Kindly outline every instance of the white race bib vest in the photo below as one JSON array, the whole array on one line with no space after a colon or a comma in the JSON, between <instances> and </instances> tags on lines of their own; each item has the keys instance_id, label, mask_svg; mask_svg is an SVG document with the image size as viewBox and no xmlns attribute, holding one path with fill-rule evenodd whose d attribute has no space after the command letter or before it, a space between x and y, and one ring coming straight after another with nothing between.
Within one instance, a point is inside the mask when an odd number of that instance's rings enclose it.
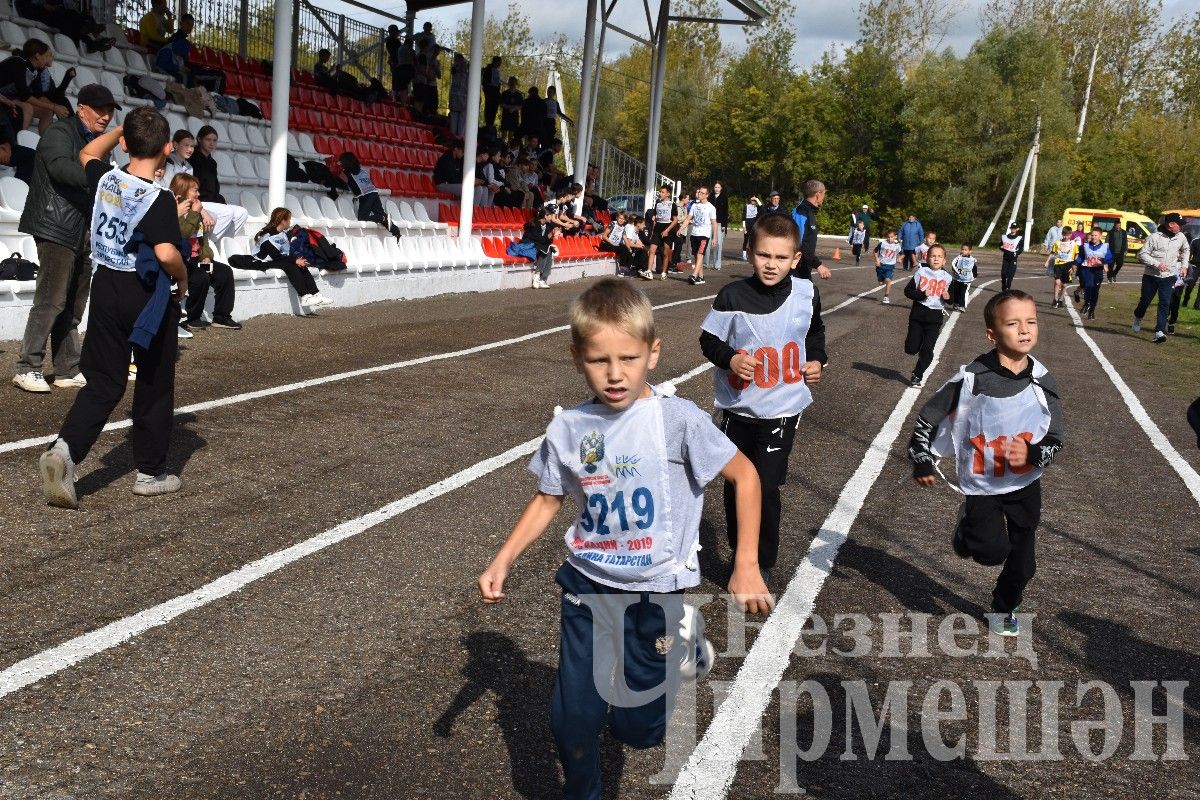
<instances>
[{"instance_id":1,"label":"white race bib vest","mask_svg":"<svg viewBox=\"0 0 1200 800\"><path fill-rule=\"evenodd\" d=\"M624 239L625 233L625 227L614 222L610 227L607 236L607 240L613 247L619 247Z\"/></svg>"},{"instance_id":2,"label":"white race bib vest","mask_svg":"<svg viewBox=\"0 0 1200 800\"><path fill-rule=\"evenodd\" d=\"M564 538L571 557L585 571L599 572L619 583L649 582L688 569L698 569L690 553L680 553L682 538L675 529L670 502L667 455L661 396L655 393L619 413L599 403L590 403L562 412L546 433L564 468L575 476L570 489L581 510Z\"/></svg>"},{"instance_id":3,"label":"white race bib vest","mask_svg":"<svg viewBox=\"0 0 1200 800\"><path fill-rule=\"evenodd\" d=\"M715 218L715 207L708 203L694 203L689 210L692 220L691 235L698 237L710 237L712 232L712 222Z\"/></svg>"},{"instance_id":4,"label":"white race bib vest","mask_svg":"<svg viewBox=\"0 0 1200 800\"><path fill-rule=\"evenodd\" d=\"M91 238L92 258L95 263L117 271L135 272L135 254L126 252L127 243L159 194L163 189L153 182L144 180L114 167L100 179L92 217Z\"/></svg>"},{"instance_id":5,"label":"white race bib vest","mask_svg":"<svg viewBox=\"0 0 1200 800\"><path fill-rule=\"evenodd\" d=\"M943 310L942 294L947 290L951 276L944 270L934 270L926 266L921 266L914 274L913 278L919 290L927 296L920 303L933 310Z\"/></svg>"},{"instance_id":6,"label":"white race bib vest","mask_svg":"<svg viewBox=\"0 0 1200 800\"><path fill-rule=\"evenodd\" d=\"M1020 235L1011 237L1006 234L1001 236L1001 249L1006 252L1015 253L1017 250L1022 237Z\"/></svg>"},{"instance_id":7,"label":"white race bib vest","mask_svg":"<svg viewBox=\"0 0 1200 800\"><path fill-rule=\"evenodd\" d=\"M379 190L375 187L366 169L360 168L358 172L350 176L355 182L361 192L360 196L362 196Z\"/></svg>"},{"instance_id":8,"label":"white race bib vest","mask_svg":"<svg viewBox=\"0 0 1200 800\"><path fill-rule=\"evenodd\" d=\"M978 260L973 257L960 255L953 260L952 265L956 279L962 282L969 283L973 280L974 274L974 267Z\"/></svg>"},{"instance_id":9,"label":"white race bib vest","mask_svg":"<svg viewBox=\"0 0 1200 800\"><path fill-rule=\"evenodd\" d=\"M1056 263L1066 263L1074 261L1076 250L1076 243L1072 240L1069 239L1065 240L1061 240L1054 245L1054 255Z\"/></svg>"},{"instance_id":10,"label":"white race bib vest","mask_svg":"<svg viewBox=\"0 0 1200 800\"><path fill-rule=\"evenodd\" d=\"M894 242L882 241L879 246L879 253L881 264L887 266L895 266L898 258L902 250L902 245L898 242Z\"/></svg>"},{"instance_id":11,"label":"white race bib vest","mask_svg":"<svg viewBox=\"0 0 1200 800\"><path fill-rule=\"evenodd\" d=\"M922 242L916 249L916 255L918 262L923 265L927 263L927 254L930 247Z\"/></svg>"},{"instance_id":12,"label":"white race bib vest","mask_svg":"<svg viewBox=\"0 0 1200 800\"><path fill-rule=\"evenodd\" d=\"M290 240L286 232L280 232L272 235L261 237L256 241L256 247L260 247L265 242L269 242L284 256L290 255ZM263 261L268 259L259 259Z\"/></svg>"},{"instance_id":13,"label":"white race bib vest","mask_svg":"<svg viewBox=\"0 0 1200 800\"><path fill-rule=\"evenodd\" d=\"M780 307L770 314L749 314L739 311L710 311L702 324L702 330L716 336L736 350L752 355L760 363L751 381L743 380L729 370L717 369L714 373L715 402L718 408L742 415L762 419L782 418L799 414L813 401L801 370L806 361L805 340L812 319L814 290L812 281L791 277L791 294Z\"/></svg>"},{"instance_id":14,"label":"white race bib vest","mask_svg":"<svg viewBox=\"0 0 1200 800\"><path fill-rule=\"evenodd\" d=\"M851 244L863 244L866 237L866 231L864 230L854 229L851 234Z\"/></svg>"},{"instance_id":15,"label":"white race bib vest","mask_svg":"<svg viewBox=\"0 0 1200 800\"><path fill-rule=\"evenodd\" d=\"M957 409L940 426L931 448L937 457L954 453L960 490L966 495L993 495L1011 492L1029 485L1040 477L1043 470L1030 464L1020 468L1009 467L1006 458L1006 447L1013 437L1025 438L1027 442L1039 442L1047 433L1050 422L1050 411L1044 391L1033 382L1014 397L1000 398L975 395L974 390L974 375L963 366L953 380L962 380ZM1034 380L1046 374L1046 368L1031 357Z\"/></svg>"},{"instance_id":16,"label":"white race bib vest","mask_svg":"<svg viewBox=\"0 0 1200 800\"><path fill-rule=\"evenodd\" d=\"M667 224L671 222L672 217L673 203L670 200L657 202L655 206L655 222L658 224Z\"/></svg>"},{"instance_id":17,"label":"white race bib vest","mask_svg":"<svg viewBox=\"0 0 1200 800\"><path fill-rule=\"evenodd\" d=\"M1106 242L1093 247L1090 243L1085 243L1083 247L1084 267L1098 267L1103 266L1103 260L1108 254L1109 248ZM1088 263L1091 258L1096 258L1097 263L1093 264Z\"/></svg>"}]
</instances>

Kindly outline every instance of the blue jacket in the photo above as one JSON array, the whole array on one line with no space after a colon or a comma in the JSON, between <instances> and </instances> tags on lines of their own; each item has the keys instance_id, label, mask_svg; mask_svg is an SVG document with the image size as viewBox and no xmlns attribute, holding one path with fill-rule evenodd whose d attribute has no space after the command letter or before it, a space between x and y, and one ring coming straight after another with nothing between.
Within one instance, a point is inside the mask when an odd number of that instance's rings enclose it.
<instances>
[{"instance_id":1,"label":"blue jacket","mask_svg":"<svg viewBox=\"0 0 1200 800\"><path fill-rule=\"evenodd\" d=\"M914 250L925 240L925 232L923 227L919 220L908 221L906 220L902 225L899 231L900 238L903 250Z\"/></svg>"},{"instance_id":2,"label":"blue jacket","mask_svg":"<svg viewBox=\"0 0 1200 800\"><path fill-rule=\"evenodd\" d=\"M148 349L152 340L161 327L171 298L171 280L167 274L163 272L152 247L141 241L141 233L135 233L131 240L136 248L135 269L143 283L153 287L153 292L136 321L128 340L133 344L143 349Z\"/></svg>"}]
</instances>

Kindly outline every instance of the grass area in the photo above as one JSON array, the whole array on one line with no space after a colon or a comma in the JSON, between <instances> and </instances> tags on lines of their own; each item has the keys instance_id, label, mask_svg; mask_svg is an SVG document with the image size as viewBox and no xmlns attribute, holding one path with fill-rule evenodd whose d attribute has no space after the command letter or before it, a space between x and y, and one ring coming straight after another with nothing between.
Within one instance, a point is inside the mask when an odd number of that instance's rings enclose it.
<instances>
[{"instance_id":1,"label":"grass area","mask_svg":"<svg viewBox=\"0 0 1200 800\"><path fill-rule=\"evenodd\" d=\"M1109 332L1115 335L1130 337L1129 344L1144 343L1146 347L1138 347L1136 357L1147 378L1151 379L1165 390L1190 398L1194 397L1200 385L1197 375L1197 368L1200 364L1200 311L1191 307L1197 298L1194 290L1186 308L1181 307L1174 333L1164 345L1151 345L1156 316L1157 306L1153 302L1145 317L1142 333L1134 334L1130 327L1134 309L1140 296L1139 286L1105 284L1101 291L1096 321L1086 323L1086 328ZM1128 350L1115 351L1105 346L1106 354L1120 370L1129 358Z\"/></svg>"}]
</instances>

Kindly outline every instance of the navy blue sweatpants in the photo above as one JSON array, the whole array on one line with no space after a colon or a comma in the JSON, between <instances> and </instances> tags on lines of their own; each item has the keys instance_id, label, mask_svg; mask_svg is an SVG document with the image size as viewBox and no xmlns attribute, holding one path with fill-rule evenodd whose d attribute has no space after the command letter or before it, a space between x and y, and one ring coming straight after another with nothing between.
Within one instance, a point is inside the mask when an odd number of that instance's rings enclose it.
<instances>
[{"instance_id":1,"label":"navy blue sweatpants","mask_svg":"<svg viewBox=\"0 0 1200 800\"><path fill-rule=\"evenodd\" d=\"M626 592L594 582L565 562L555 576L563 590L560 659L551 705L551 726L564 772L566 800L599 800L601 793L600 739L606 723L616 739L634 748L648 748L662 743L679 681L678 667L682 651L679 640L683 593ZM623 669L613 674L618 654L623 654ZM629 698L628 690L648 693L642 698Z\"/></svg>"}]
</instances>

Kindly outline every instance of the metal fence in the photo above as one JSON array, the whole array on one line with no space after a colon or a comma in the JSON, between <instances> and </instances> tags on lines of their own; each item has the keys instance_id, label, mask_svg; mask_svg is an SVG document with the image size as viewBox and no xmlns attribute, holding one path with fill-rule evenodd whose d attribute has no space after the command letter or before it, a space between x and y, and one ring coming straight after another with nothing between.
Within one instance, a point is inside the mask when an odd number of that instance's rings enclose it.
<instances>
[{"instance_id":1,"label":"metal fence","mask_svg":"<svg viewBox=\"0 0 1200 800\"><path fill-rule=\"evenodd\" d=\"M382 78L386 58L382 44L387 31L352 18L311 5L307 0L300 0L294 19L293 63L298 68L312 70L321 49L328 48L333 55L333 61L361 80ZM187 4L186 8L196 19L195 31L189 38L193 43L253 58L268 60L274 58L274 3L260 0L198 0ZM115 22L122 27L137 28L141 18L150 9L148 0L115 0L113 7Z\"/></svg>"},{"instance_id":2,"label":"metal fence","mask_svg":"<svg viewBox=\"0 0 1200 800\"><path fill-rule=\"evenodd\" d=\"M597 186L597 193L605 198L619 195L633 195L640 198L644 195L646 179L646 164L622 150L606 139L600 139L593 144L590 161L598 167ZM674 193L675 181L661 173L657 173L657 185L670 185Z\"/></svg>"}]
</instances>

